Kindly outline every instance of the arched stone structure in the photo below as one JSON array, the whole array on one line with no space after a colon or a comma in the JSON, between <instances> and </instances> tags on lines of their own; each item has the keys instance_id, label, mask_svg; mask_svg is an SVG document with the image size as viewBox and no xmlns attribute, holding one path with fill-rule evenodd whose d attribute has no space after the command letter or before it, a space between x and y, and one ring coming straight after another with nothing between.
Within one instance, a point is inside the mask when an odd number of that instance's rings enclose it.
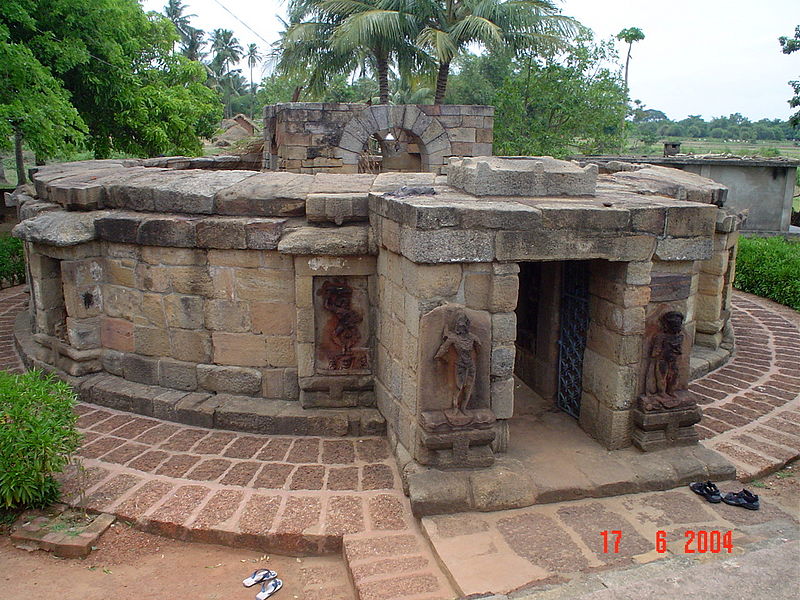
<instances>
[{"instance_id":1,"label":"arched stone structure","mask_svg":"<svg viewBox=\"0 0 800 600\"><path fill-rule=\"evenodd\" d=\"M365 108L353 117L344 127L340 141L336 149L336 155L347 165L358 164L361 154L369 139L374 135L383 137L392 130L402 130L412 135L419 143L423 172L440 172L447 158L453 155L449 135L437 117L426 115L417 105L401 105L397 106L379 105Z\"/></svg>"},{"instance_id":2,"label":"arched stone structure","mask_svg":"<svg viewBox=\"0 0 800 600\"><path fill-rule=\"evenodd\" d=\"M265 142L275 140L274 153L265 154L263 169L308 173L328 172L357 173L368 140L375 135L384 140L389 132L405 131L419 147L422 171L444 174L449 157L487 156L492 154L494 108L490 106L452 105L386 105L366 106L362 104L328 103L284 103L265 107Z\"/></svg>"}]
</instances>

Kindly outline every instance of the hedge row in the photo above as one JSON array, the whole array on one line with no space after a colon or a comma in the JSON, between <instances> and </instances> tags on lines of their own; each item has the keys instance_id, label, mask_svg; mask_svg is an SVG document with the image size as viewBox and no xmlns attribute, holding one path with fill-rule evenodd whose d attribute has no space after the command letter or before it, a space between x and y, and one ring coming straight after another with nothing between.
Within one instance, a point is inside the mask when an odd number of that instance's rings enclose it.
<instances>
[{"instance_id":1,"label":"hedge row","mask_svg":"<svg viewBox=\"0 0 800 600\"><path fill-rule=\"evenodd\" d=\"M767 238L751 237L749 238L740 238L734 284L737 289L770 299L800 311L800 242L787 241L784 237L771 237Z\"/></svg>"}]
</instances>

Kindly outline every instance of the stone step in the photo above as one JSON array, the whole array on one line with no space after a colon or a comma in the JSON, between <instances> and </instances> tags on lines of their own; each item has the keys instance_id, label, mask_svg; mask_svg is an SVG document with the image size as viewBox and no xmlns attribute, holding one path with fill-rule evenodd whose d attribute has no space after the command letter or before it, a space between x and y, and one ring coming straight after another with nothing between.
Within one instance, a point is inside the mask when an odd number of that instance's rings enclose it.
<instances>
[{"instance_id":1,"label":"stone step","mask_svg":"<svg viewBox=\"0 0 800 600\"><path fill-rule=\"evenodd\" d=\"M186 392L132 382L116 376L103 374L84 378L79 385L80 400L97 405L194 426L262 434L313 436L350 436L381 435L385 434L385 421L376 409L363 407L339 409L304 409L298 402L202 392Z\"/></svg>"}]
</instances>

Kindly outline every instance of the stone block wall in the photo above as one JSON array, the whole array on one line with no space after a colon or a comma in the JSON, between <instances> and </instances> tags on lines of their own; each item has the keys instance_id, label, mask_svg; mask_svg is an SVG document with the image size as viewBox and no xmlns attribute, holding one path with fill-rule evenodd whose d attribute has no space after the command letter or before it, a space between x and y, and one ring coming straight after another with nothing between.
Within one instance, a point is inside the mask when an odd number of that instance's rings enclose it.
<instances>
[{"instance_id":1,"label":"stone block wall","mask_svg":"<svg viewBox=\"0 0 800 600\"><path fill-rule=\"evenodd\" d=\"M70 251L36 245L28 251L34 269L46 268L55 276L54 261L60 262L62 287L52 294L42 286L35 295L42 306L58 302L49 298L61 295L65 307L64 336L53 330L52 321L58 310L36 312L35 323L41 339L47 334L51 346L60 338L76 350L93 353L94 361L76 361L65 370L74 376L101 370L140 383L188 391L200 390L282 399L298 399L299 392L297 383L295 277L293 258L274 251L178 248L101 242L93 244L97 255L71 260L53 258L53 254L64 256ZM53 276L46 285L59 281Z\"/></svg>"},{"instance_id":2,"label":"stone block wall","mask_svg":"<svg viewBox=\"0 0 800 600\"><path fill-rule=\"evenodd\" d=\"M398 456L420 457L419 430L420 394L425 392L420 386L417 374L420 370L420 322L423 316L438 306L452 303L488 313L491 317L491 347L481 349L490 356L490 406L496 418L494 451L505 451L508 438L507 420L513 415L513 372L515 352L516 318L514 311L517 301L519 266L515 263L417 264L399 253L396 238L384 235L377 265L378 281L377 370L375 383L378 408L387 420L391 445L398 447ZM392 222L384 221L391 228Z\"/></svg>"},{"instance_id":3,"label":"stone block wall","mask_svg":"<svg viewBox=\"0 0 800 600\"><path fill-rule=\"evenodd\" d=\"M423 171L438 173L445 172L448 159L453 156L484 156L492 154L494 108L490 106L432 105L368 105L347 103L284 103L265 107L264 119L265 147L263 168L267 170L303 173L353 173L364 172L364 151L370 138L376 135L383 140L390 131L395 139L400 131L406 138L403 143L413 145L419 154Z\"/></svg>"},{"instance_id":4,"label":"stone block wall","mask_svg":"<svg viewBox=\"0 0 800 600\"><path fill-rule=\"evenodd\" d=\"M630 444L631 419L630 411L638 394L645 328L645 312L650 299L650 280L652 265L651 261L627 262L594 261L590 267L590 321L584 360L580 421L582 427L609 449L621 448Z\"/></svg>"},{"instance_id":5,"label":"stone block wall","mask_svg":"<svg viewBox=\"0 0 800 600\"><path fill-rule=\"evenodd\" d=\"M697 324L696 343L714 350L719 348L725 337L732 337L729 322L731 311L731 296L736 262L737 244L739 233L735 230L734 217L729 216L718 219L713 238L713 250L711 258L699 262L699 277L697 293L696 314Z\"/></svg>"}]
</instances>

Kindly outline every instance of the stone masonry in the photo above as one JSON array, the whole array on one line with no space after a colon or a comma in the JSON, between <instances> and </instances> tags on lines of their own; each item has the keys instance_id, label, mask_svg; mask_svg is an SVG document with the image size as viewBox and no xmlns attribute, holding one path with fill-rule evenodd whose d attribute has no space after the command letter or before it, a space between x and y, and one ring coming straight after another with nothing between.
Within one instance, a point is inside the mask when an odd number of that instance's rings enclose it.
<instances>
[{"instance_id":1,"label":"stone masonry","mask_svg":"<svg viewBox=\"0 0 800 600\"><path fill-rule=\"evenodd\" d=\"M17 339L29 364L62 374L92 403L192 425L267 434L333 436L386 434L404 477L439 469L487 468L512 445L508 421L515 416L514 383L520 305L537 302L541 322L559 322L559 295L521 287L521 267L549 265L551 288L562 289L564 265L580 262L587 275L586 303L588 314L576 383L579 427L610 451L631 445L634 403L641 392L653 320L667 310L682 312L688 351L697 343L721 360L733 343L728 324L737 221L723 210L725 189L699 176L654 166L599 177L596 169L549 159L483 157L455 160L447 177L431 172L374 174L262 172L192 168L191 159L90 161L39 168L32 188L15 192L22 221L14 233L25 241L31 285L30 312L17 320ZM438 404L420 378L424 372L440 373L447 398L465 394L465 406ZM550 350L539 355L536 372L557 373L559 358ZM468 315L457 338L453 315ZM450 317L436 321L431 315L442 306ZM444 339L463 343L448 350ZM548 349L557 347L549 332ZM688 383L688 366L680 376Z\"/></svg>"}]
</instances>

